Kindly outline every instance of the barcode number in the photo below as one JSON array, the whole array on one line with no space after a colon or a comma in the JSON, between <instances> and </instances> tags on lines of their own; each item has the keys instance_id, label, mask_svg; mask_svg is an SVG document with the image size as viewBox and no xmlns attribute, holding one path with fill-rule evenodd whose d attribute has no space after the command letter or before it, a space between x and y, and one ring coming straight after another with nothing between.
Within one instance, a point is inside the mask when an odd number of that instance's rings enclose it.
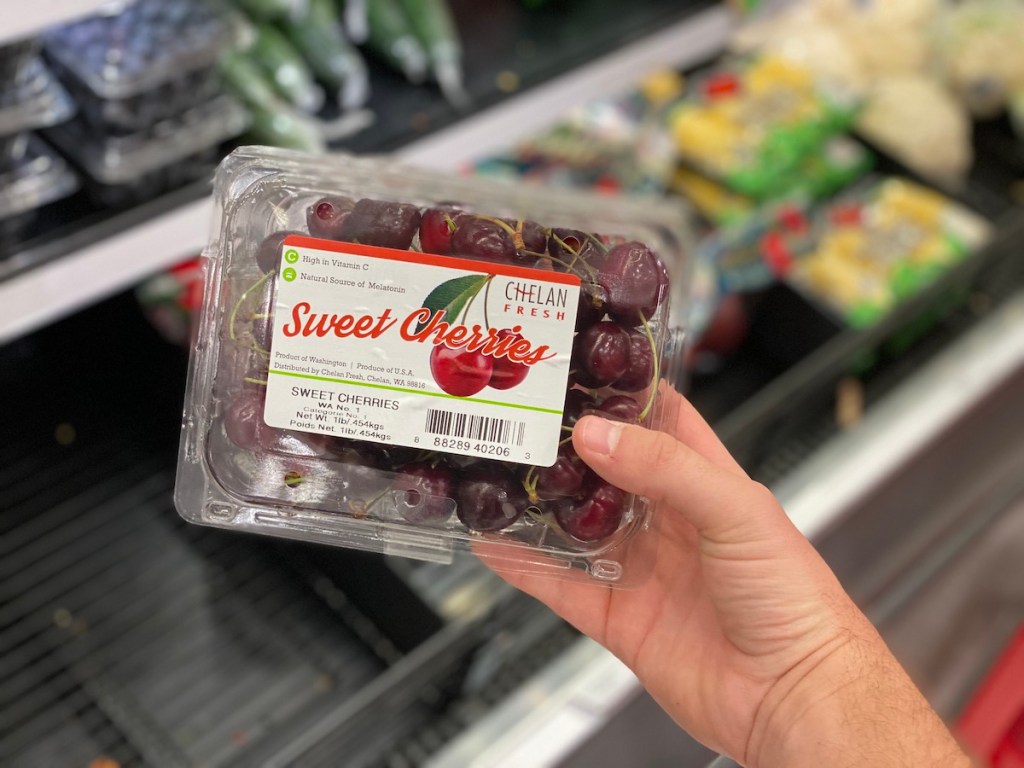
<instances>
[{"instance_id":1,"label":"barcode number","mask_svg":"<svg viewBox=\"0 0 1024 768\"><path fill-rule=\"evenodd\" d=\"M431 434L470 439L505 445L523 446L526 422L492 417L485 417L438 409L428 409L426 419L426 431Z\"/></svg>"}]
</instances>

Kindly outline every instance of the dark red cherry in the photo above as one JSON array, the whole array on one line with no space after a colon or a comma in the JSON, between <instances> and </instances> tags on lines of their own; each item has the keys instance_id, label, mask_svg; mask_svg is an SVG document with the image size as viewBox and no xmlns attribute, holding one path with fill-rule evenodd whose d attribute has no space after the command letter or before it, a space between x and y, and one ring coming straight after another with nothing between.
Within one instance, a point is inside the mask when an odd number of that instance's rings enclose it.
<instances>
[{"instance_id":1,"label":"dark red cherry","mask_svg":"<svg viewBox=\"0 0 1024 768\"><path fill-rule=\"evenodd\" d=\"M452 471L443 464L432 464L428 462L419 462L403 467L392 482L392 488L396 492L396 502L399 513L408 521L418 523L443 521L449 517L455 506L453 500L455 481Z\"/></svg>"},{"instance_id":2,"label":"dark red cherry","mask_svg":"<svg viewBox=\"0 0 1024 768\"><path fill-rule=\"evenodd\" d=\"M257 264L262 273L276 272L279 266L283 251L283 242L289 235L305 235L305 233L294 231L278 231L267 236L258 247L256 255Z\"/></svg>"},{"instance_id":3,"label":"dark red cherry","mask_svg":"<svg viewBox=\"0 0 1024 768\"><path fill-rule=\"evenodd\" d=\"M459 221L451 237L451 251L453 255L485 260L511 262L516 258L517 252L511 236L501 223L484 218L467 215Z\"/></svg>"},{"instance_id":4,"label":"dark red cherry","mask_svg":"<svg viewBox=\"0 0 1024 768\"><path fill-rule=\"evenodd\" d=\"M458 221L466 215L454 208L439 207L428 209L422 215L419 227L420 248L423 252L442 255L450 254L452 247L451 243L453 234L458 225Z\"/></svg>"},{"instance_id":5,"label":"dark red cherry","mask_svg":"<svg viewBox=\"0 0 1024 768\"><path fill-rule=\"evenodd\" d=\"M612 386L616 389L628 392L634 392L642 390L651 385L654 372L654 353L650 340L644 331L637 329L628 330L629 344L627 371Z\"/></svg>"},{"instance_id":6,"label":"dark red cherry","mask_svg":"<svg viewBox=\"0 0 1024 768\"><path fill-rule=\"evenodd\" d=\"M360 199L342 223L338 239L345 241L398 249L408 249L420 225L420 212L415 206L402 203L369 199Z\"/></svg>"},{"instance_id":7,"label":"dark red cherry","mask_svg":"<svg viewBox=\"0 0 1024 768\"><path fill-rule=\"evenodd\" d=\"M578 389L570 389L567 393L563 410L563 425L572 428L586 410L592 410L596 408L597 404L596 398L592 395L584 390Z\"/></svg>"},{"instance_id":8,"label":"dark red cherry","mask_svg":"<svg viewBox=\"0 0 1024 768\"><path fill-rule=\"evenodd\" d=\"M613 317L628 326L640 326L645 319L650 319L660 304L667 289L667 270L659 258L646 246L638 242L628 242L613 246L600 262L597 280L604 290L606 311Z\"/></svg>"},{"instance_id":9,"label":"dark red cherry","mask_svg":"<svg viewBox=\"0 0 1024 768\"><path fill-rule=\"evenodd\" d=\"M537 479L536 490L541 499L549 499L561 496L572 496L578 494L581 490L589 469L576 452L571 443L567 443L559 447L558 453L555 463L549 467L542 467L537 470Z\"/></svg>"},{"instance_id":10,"label":"dark red cherry","mask_svg":"<svg viewBox=\"0 0 1024 768\"><path fill-rule=\"evenodd\" d=\"M321 238L336 240L341 239L341 233L344 223L355 207L355 202L350 198L338 196L329 196L320 199L307 209L307 225L310 235Z\"/></svg>"},{"instance_id":11,"label":"dark red cherry","mask_svg":"<svg viewBox=\"0 0 1024 768\"><path fill-rule=\"evenodd\" d=\"M604 399L595 407L588 411L612 420L630 423L638 423L642 412L641 406L631 397L627 395L614 395Z\"/></svg>"},{"instance_id":12,"label":"dark red cherry","mask_svg":"<svg viewBox=\"0 0 1024 768\"><path fill-rule=\"evenodd\" d=\"M575 380L584 387L598 388L612 384L625 373L628 362L629 341L627 333L616 323L609 321L600 321L577 335L574 343L572 368L575 373Z\"/></svg>"},{"instance_id":13,"label":"dark red cherry","mask_svg":"<svg viewBox=\"0 0 1024 768\"><path fill-rule=\"evenodd\" d=\"M626 494L621 490L598 478L592 484L585 496L570 505L564 504L556 505L554 513L557 522L562 529L571 536L581 541L592 542L601 540L609 536L617 530L621 523L625 509Z\"/></svg>"},{"instance_id":14,"label":"dark red cherry","mask_svg":"<svg viewBox=\"0 0 1024 768\"><path fill-rule=\"evenodd\" d=\"M457 492L457 516L469 528L476 531L496 531L515 523L525 512L530 503L521 482L504 466L493 464L478 464L468 468L462 473Z\"/></svg>"}]
</instances>

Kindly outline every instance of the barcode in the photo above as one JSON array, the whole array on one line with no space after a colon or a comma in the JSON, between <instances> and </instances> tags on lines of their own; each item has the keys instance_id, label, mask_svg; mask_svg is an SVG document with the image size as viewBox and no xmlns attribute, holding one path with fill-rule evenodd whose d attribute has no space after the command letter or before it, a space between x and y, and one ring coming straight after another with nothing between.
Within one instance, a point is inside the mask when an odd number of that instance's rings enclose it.
<instances>
[{"instance_id":1,"label":"barcode","mask_svg":"<svg viewBox=\"0 0 1024 768\"><path fill-rule=\"evenodd\" d=\"M492 417L485 417L437 409L428 409L426 417L426 431L431 434L462 438L506 445L522 446L525 435L526 422Z\"/></svg>"}]
</instances>

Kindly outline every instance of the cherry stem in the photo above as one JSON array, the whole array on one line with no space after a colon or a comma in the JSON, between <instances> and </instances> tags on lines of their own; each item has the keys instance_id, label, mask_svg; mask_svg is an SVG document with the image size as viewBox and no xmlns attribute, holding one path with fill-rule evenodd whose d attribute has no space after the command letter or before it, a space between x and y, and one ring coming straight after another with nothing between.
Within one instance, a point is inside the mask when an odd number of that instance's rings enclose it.
<instances>
[{"instance_id":1,"label":"cherry stem","mask_svg":"<svg viewBox=\"0 0 1024 768\"><path fill-rule=\"evenodd\" d=\"M243 380L245 382L264 386L268 386L268 381L259 379L252 377L244 377Z\"/></svg>"},{"instance_id":2,"label":"cherry stem","mask_svg":"<svg viewBox=\"0 0 1024 768\"><path fill-rule=\"evenodd\" d=\"M558 443L559 447L568 443L572 441L572 437L571 435L568 437L563 439Z\"/></svg>"},{"instance_id":3,"label":"cherry stem","mask_svg":"<svg viewBox=\"0 0 1024 768\"><path fill-rule=\"evenodd\" d=\"M444 215L446 225L449 231L449 234L453 233L457 229L457 225L450 215L446 212Z\"/></svg>"},{"instance_id":4,"label":"cherry stem","mask_svg":"<svg viewBox=\"0 0 1024 768\"><path fill-rule=\"evenodd\" d=\"M490 276L485 283L484 298L484 316L485 330L490 330L488 309L489 301L489 293L492 281L494 276Z\"/></svg>"},{"instance_id":5,"label":"cherry stem","mask_svg":"<svg viewBox=\"0 0 1024 768\"><path fill-rule=\"evenodd\" d=\"M268 272L243 292L233 307L229 316L229 336L232 341L236 341L235 324L238 313L242 305L251 293L264 285L269 278L274 274Z\"/></svg>"},{"instance_id":6,"label":"cherry stem","mask_svg":"<svg viewBox=\"0 0 1024 768\"><path fill-rule=\"evenodd\" d=\"M537 468L535 466L531 466L523 480L523 486L527 493L529 499L531 503L535 503L540 500L536 492L536 487L538 479L536 473Z\"/></svg>"},{"instance_id":7,"label":"cherry stem","mask_svg":"<svg viewBox=\"0 0 1024 768\"><path fill-rule=\"evenodd\" d=\"M592 233L587 233L588 238L596 244L605 254L609 251L609 247L604 243L597 237Z\"/></svg>"},{"instance_id":8,"label":"cherry stem","mask_svg":"<svg viewBox=\"0 0 1024 768\"><path fill-rule=\"evenodd\" d=\"M363 502L362 513L364 515L368 513L387 495L392 491L389 487L367 502Z\"/></svg>"},{"instance_id":9,"label":"cherry stem","mask_svg":"<svg viewBox=\"0 0 1024 768\"><path fill-rule=\"evenodd\" d=\"M526 513L534 520L552 530L560 531L560 528L554 523L548 519L540 509L534 506L531 506L526 508Z\"/></svg>"},{"instance_id":10,"label":"cherry stem","mask_svg":"<svg viewBox=\"0 0 1024 768\"><path fill-rule=\"evenodd\" d=\"M594 277L597 273L597 270L587 263L586 260L581 259L581 251L573 248L552 231L550 236L563 248L574 255L574 259L572 264L566 266L571 270L577 260L580 260L583 267L587 270L590 277ZM558 263L566 263L561 261Z\"/></svg>"},{"instance_id":11,"label":"cherry stem","mask_svg":"<svg viewBox=\"0 0 1024 768\"><path fill-rule=\"evenodd\" d=\"M515 241L516 231L508 223L503 221L500 219L480 214L475 215L479 219L493 223L504 229Z\"/></svg>"},{"instance_id":12,"label":"cherry stem","mask_svg":"<svg viewBox=\"0 0 1024 768\"><path fill-rule=\"evenodd\" d=\"M640 313L644 332L648 339L652 353L653 367L652 380L650 386L651 391L647 402L639 417L641 423L645 421L651 410L657 395L657 384L659 380L660 373L659 368L659 357L657 353L656 344L647 319Z\"/></svg>"}]
</instances>

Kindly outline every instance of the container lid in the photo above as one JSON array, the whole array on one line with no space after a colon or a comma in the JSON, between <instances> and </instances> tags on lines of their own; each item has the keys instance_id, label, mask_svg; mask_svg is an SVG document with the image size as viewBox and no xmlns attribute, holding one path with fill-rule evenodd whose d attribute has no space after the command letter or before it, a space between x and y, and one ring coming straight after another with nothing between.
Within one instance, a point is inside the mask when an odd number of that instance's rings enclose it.
<instances>
[{"instance_id":1,"label":"container lid","mask_svg":"<svg viewBox=\"0 0 1024 768\"><path fill-rule=\"evenodd\" d=\"M180 117L159 123L149 130L118 137L97 135L78 119L47 131L47 135L67 154L79 162L93 179L106 184L129 183L150 172L171 164L237 136L245 131L249 123L248 113L236 99L227 95L221 95L203 105L190 110Z\"/></svg>"},{"instance_id":2,"label":"container lid","mask_svg":"<svg viewBox=\"0 0 1024 768\"><path fill-rule=\"evenodd\" d=\"M18 132L55 125L70 118L75 113L75 105L69 95L37 56L28 66L19 83L7 88L0 88L0 136L7 136Z\"/></svg>"},{"instance_id":3,"label":"container lid","mask_svg":"<svg viewBox=\"0 0 1024 768\"><path fill-rule=\"evenodd\" d=\"M10 170L0 174L0 219L6 219L68 196L79 187L78 179L68 167L67 163L36 137L31 138L25 157Z\"/></svg>"},{"instance_id":4,"label":"container lid","mask_svg":"<svg viewBox=\"0 0 1024 768\"><path fill-rule=\"evenodd\" d=\"M139 0L133 3L111 6L106 12L51 31L45 37L46 51L102 98L113 99L133 96L190 71L213 64L237 33L236 19L220 3L197 0Z\"/></svg>"}]
</instances>

